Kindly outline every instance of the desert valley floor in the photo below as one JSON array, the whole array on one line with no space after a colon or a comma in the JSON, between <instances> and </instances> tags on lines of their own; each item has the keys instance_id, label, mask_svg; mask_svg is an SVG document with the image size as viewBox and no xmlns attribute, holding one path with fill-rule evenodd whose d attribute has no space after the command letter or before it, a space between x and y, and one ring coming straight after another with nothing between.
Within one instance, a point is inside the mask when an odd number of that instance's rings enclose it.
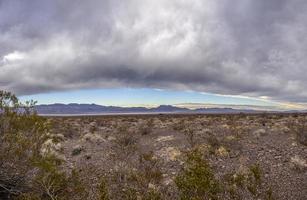
<instances>
[{"instance_id":1,"label":"desert valley floor","mask_svg":"<svg viewBox=\"0 0 307 200\"><path fill-rule=\"evenodd\" d=\"M63 169L68 173L73 169L77 169L88 188L88 199L93 199L102 177L105 182L103 190L107 191L109 199L281 199L288 200L293 199L302 200L307 199L307 149L306 145L307 137L307 127L304 126L307 116L298 114L261 114L249 115L245 114L229 115L166 115L95 116L71 117L49 117L52 138L45 143L45 148L51 149L56 156L64 160Z\"/></svg>"}]
</instances>

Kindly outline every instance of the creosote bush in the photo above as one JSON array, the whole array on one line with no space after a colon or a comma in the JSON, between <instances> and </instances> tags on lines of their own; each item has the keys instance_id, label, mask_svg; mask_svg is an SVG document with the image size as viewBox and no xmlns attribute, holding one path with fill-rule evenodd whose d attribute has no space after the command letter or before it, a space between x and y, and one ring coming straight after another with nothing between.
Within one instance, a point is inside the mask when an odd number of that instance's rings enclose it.
<instances>
[{"instance_id":1,"label":"creosote bush","mask_svg":"<svg viewBox=\"0 0 307 200\"><path fill-rule=\"evenodd\" d=\"M183 200L194 199L198 200L205 199L218 199L218 195L221 191L221 187L219 181L215 177L213 172L208 162L204 159L202 154L197 148L187 154L187 161L185 167L180 174L176 177L175 182L178 188L180 194L180 198Z\"/></svg>"},{"instance_id":2,"label":"creosote bush","mask_svg":"<svg viewBox=\"0 0 307 200\"><path fill-rule=\"evenodd\" d=\"M42 145L48 138L48 126L45 119L37 116L33 108L35 102L31 101L24 104L20 103L16 96L8 92L0 91L0 199L12 198L12 197L17 196L30 189L31 185L29 182L29 174L32 174L35 169L33 162L42 158L40 152Z\"/></svg>"},{"instance_id":3,"label":"creosote bush","mask_svg":"<svg viewBox=\"0 0 307 200\"><path fill-rule=\"evenodd\" d=\"M37 115L34 109L35 102L31 101L25 103L21 103L16 96L8 92L0 91L0 199L22 199L26 200L43 199L84 199L86 196L86 190L77 172L73 170L69 176L60 170L60 166L62 161L51 154L42 154L43 145L47 140L51 138L49 131L49 125L45 119Z\"/></svg>"}]
</instances>

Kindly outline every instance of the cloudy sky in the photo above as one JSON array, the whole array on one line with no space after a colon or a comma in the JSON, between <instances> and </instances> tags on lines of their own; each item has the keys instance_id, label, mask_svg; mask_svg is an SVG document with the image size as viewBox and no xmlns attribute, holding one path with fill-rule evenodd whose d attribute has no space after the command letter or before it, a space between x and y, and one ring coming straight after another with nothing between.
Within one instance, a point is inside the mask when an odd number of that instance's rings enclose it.
<instances>
[{"instance_id":1,"label":"cloudy sky","mask_svg":"<svg viewBox=\"0 0 307 200\"><path fill-rule=\"evenodd\" d=\"M137 92L150 91L154 94L157 88L163 91L182 91L182 95L189 91L205 94L208 99L216 95L228 99L233 104L231 97L238 95L238 103L240 98L249 98L281 103L287 105L304 105L307 100L307 0L301 0L124 0L0 0L0 89L9 90L21 96L41 97L47 94L60 97L71 92L93 91L90 101L95 101L95 94L101 92L108 96L114 92L121 94L123 90L134 88L130 98ZM188 102L194 101L187 96L183 101Z\"/></svg>"}]
</instances>

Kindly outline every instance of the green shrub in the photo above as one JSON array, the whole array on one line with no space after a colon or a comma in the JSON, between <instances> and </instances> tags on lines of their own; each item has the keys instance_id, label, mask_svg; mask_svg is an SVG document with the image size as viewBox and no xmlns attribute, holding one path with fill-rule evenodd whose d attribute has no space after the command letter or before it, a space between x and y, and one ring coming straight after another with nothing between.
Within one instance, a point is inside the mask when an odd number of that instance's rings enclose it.
<instances>
[{"instance_id":1,"label":"green shrub","mask_svg":"<svg viewBox=\"0 0 307 200\"><path fill-rule=\"evenodd\" d=\"M26 200L47 199L84 199L87 195L86 190L77 171L73 171L69 176L60 169L63 161L50 154L42 154L43 144L52 137L49 133L49 125L46 119L37 115L34 109L35 102L31 101L24 104L19 101L16 96L8 92L0 91L0 199L11 199L13 198Z\"/></svg>"},{"instance_id":2,"label":"green shrub","mask_svg":"<svg viewBox=\"0 0 307 200\"><path fill-rule=\"evenodd\" d=\"M105 179L103 178L101 178L99 186L98 185L99 200L107 200L111 199L109 198L109 194L107 186L107 183Z\"/></svg>"},{"instance_id":3,"label":"green shrub","mask_svg":"<svg viewBox=\"0 0 307 200\"><path fill-rule=\"evenodd\" d=\"M71 155L74 156L80 155L83 150L81 147L79 148L74 148L72 151Z\"/></svg>"},{"instance_id":4,"label":"green shrub","mask_svg":"<svg viewBox=\"0 0 307 200\"><path fill-rule=\"evenodd\" d=\"M35 102L31 101L24 104L20 102L16 96L8 92L0 91L0 199L9 198L13 196L17 196L29 190L31 186L31 181L26 177L35 171L32 161L41 158L40 152L42 145L48 138L48 125L45 119L38 116L33 109Z\"/></svg>"},{"instance_id":5,"label":"green shrub","mask_svg":"<svg viewBox=\"0 0 307 200\"><path fill-rule=\"evenodd\" d=\"M162 200L161 194L158 192L154 190L150 190L144 195L143 200Z\"/></svg>"},{"instance_id":6,"label":"green shrub","mask_svg":"<svg viewBox=\"0 0 307 200\"><path fill-rule=\"evenodd\" d=\"M153 183L157 183L161 181L162 179L162 173L158 165L159 165L158 160L155 158L154 157L153 152L148 152L150 153L147 153L140 155L139 160L140 164L139 167L139 176L141 175L145 180L146 184L153 182Z\"/></svg>"},{"instance_id":7,"label":"green shrub","mask_svg":"<svg viewBox=\"0 0 307 200\"><path fill-rule=\"evenodd\" d=\"M253 165L252 164L249 168L250 171L252 176L253 176L256 182L259 183L261 182L261 174L262 174L260 166L257 164Z\"/></svg>"},{"instance_id":8,"label":"green shrub","mask_svg":"<svg viewBox=\"0 0 307 200\"><path fill-rule=\"evenodd\" d=\"M203 159L203 155L198 150L194 150L189 152L187 156L187 161L185 167L180 174L176 177L175 182L178 188L180 195L181 200L195 199L218 199L218 195L221 191L221 187L219 181L215 178L214 174L207 161Z\"/></svg>"}]
</instances>

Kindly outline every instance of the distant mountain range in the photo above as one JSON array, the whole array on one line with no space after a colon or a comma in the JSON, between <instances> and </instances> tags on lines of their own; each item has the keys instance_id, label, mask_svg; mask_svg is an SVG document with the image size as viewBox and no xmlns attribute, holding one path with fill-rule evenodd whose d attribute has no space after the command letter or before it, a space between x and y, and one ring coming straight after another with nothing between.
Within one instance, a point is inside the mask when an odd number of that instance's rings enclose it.
<instances>
[{"instance_id":1,"label":"distant mountain range","mask_svg":"<svg viewBox=\"0 0 307 200\"><path fill-rule=\"evenodd\" d=\"M102 114L118 114L125 113L130 114L162 113L206 113L210 114L235 113L258 113L263 111L252 110L244 109L222 108L205 108L191 109L173 106L171 105L161 105L157 107L153 108L139 107L125 107L109 106L105 106L94 104L77 104L74 103L70 104L57 104L41 105L37 105L36 108L38 114L45 115L89 115L93 114L97 115Z\"/></svg>"}]
</instances>

